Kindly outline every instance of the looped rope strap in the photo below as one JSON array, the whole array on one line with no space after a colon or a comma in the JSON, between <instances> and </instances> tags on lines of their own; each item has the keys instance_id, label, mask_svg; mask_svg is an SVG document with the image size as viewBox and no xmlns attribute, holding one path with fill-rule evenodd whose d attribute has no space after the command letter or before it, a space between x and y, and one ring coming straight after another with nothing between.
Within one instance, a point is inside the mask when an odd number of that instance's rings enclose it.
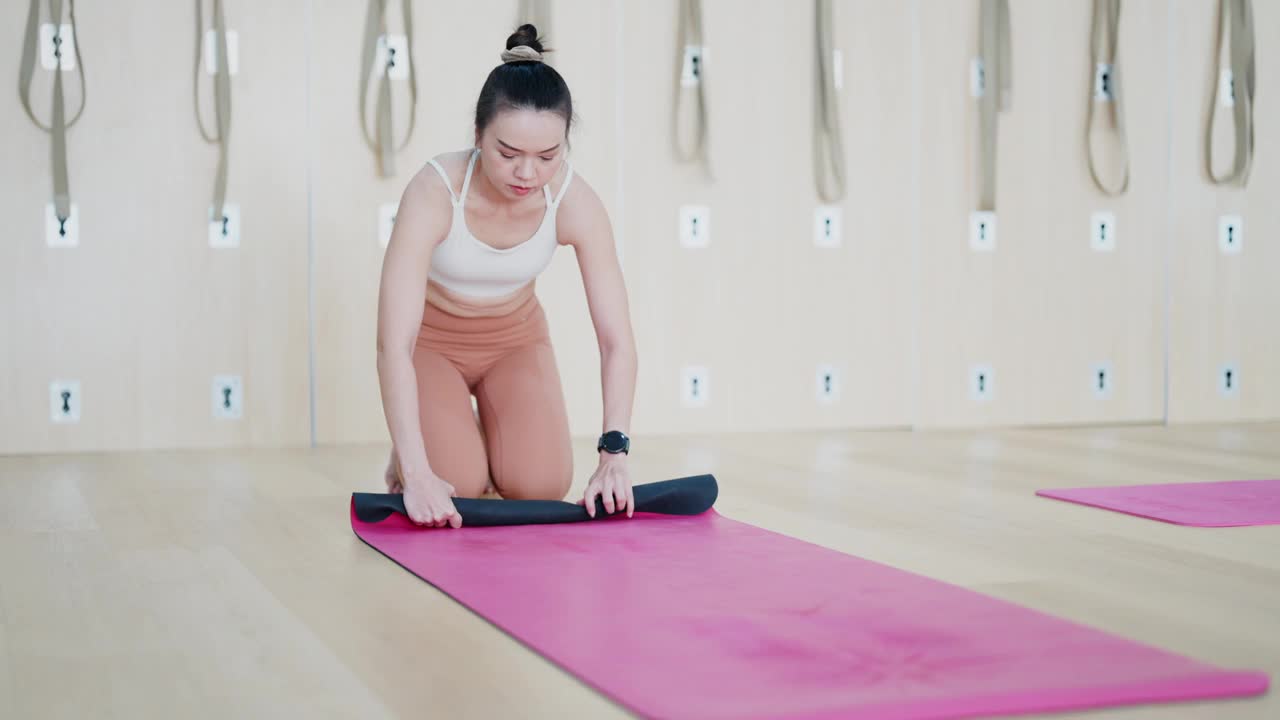
<instances>
[{"instance_id":1,"label":"looped rope strap","mask_svg":"<svg viewBox=\"0 0 1280 720\"><path fill-rule=\"evenodd\" d=\"M1121 6L1121 0L1094 0L1091 33L1091 57L1093 65L1086 125L1086 145L1090 175L1097 188L1107 196L1118 196L1127 191L1130 177L1129 159L1126 132L1124 125L1121 88L1117 66L1118 31ZM1119 142L1122 166L1122 176L1118 187L1112 187L1102 181L1097 170L1094 136L1095 115L1100 106L1104 106L1109 128L1114 132Z\"/></svg>"},{"instance_id":2,"label":"looped rope strap","mask_svg":"<svg viewBox=\"0 0 1280 720\"><path fill-rule=\"evenodd\" d=\"M845 160L834 80L834 51L832 37L833 20L831 0L815 0L815 44L813 130L813 157L815 180L819 196L826 203L836 203L843 199L845 191Z\"/></svg>"},{"instance_id":3,"label":"looped rope strap","mask_svg":"<svg viewBox=\"0 0 1280 720\"><path fill-rule=\"evenodd\" d=\"M35 115L30 104L30 92L35 70L40 39L39 34L42 0L30 0L19 77L19 93L22 105L27 115L37 127L51 135L51 155L54 211L60 224L64 226L71 214L71 205L67 162L66 131L78 121L83 113L86 101L84 67L80 51L81 44L76 21L74 0L67 0L75 57L75 71L79 77L81 101L80 107L68 123L66 116L66 107L61 59L63 39L61 33L63 0L48 0L51 21L54 28L55 58L54 82L52 96L51 123L45 126Z\"/></svg>"},{"instance_id":4,"label":"looped rope strap","mask_svg":"<svg viewBox=\"0 0 1280 720\"><path fill-rule=\"evenodd\" d=\"M1256 82L1255 43L1251 0L1219 0L1216 38L1213 63L1214 75L1214 91L1210 99L1209 116L1205 137L1206 169L1211 183L1219 185L1235 184L1243 188L1247 183L1251 168L1255 139L1253 113ZM1213 151L1213 135L1222 91L1220 66L1224 44L1228 46L1228 60L1232 81L1231 94L1233 99L1234 153L1231 171L1226 176L1219 176L1214 172Z\"/></svg>"},{"instance_id":5,"label":"looped rope strap","mask_svg":"<svg viewBox=\"0 0 1280 720\"><path fill-rule=\"evenodd\" d=\"M365 109L370 75L373 68L378 38L387 34L386 13L387 0L369 0L361 59L359 95L359 107L361 126L367 145L378 156L380 176L387 177L394 175L394 154L407 146L412 136L416 121L417 90L416 71L413 55L413 22L410 0L402 0L402 13L406 43L408 74L410 101L410 116L404 139L397 147L394 141L392 127L391 68L399 61L388 46L386 62L379 75L375 112L376 137L371 135Z\"/></svg>"},{"instance_id":6,"label":"looped rope strap","mask_svg":"<svg viewBox=\"0 0 1280 720\"><path fill-rule=\"evenodd\" d=\"M979 100L980 168L979 210L992 211L995 207L996 165L997 156L996 147L998 113L1008 109L1010 102L1011 76L1010 25L1008 0L981 0L980 17L979 52L983 76L982 95Z\"/></svg>"},{"instance_id":7,"label":"looped rope strap","mask_svg":"<svg viewBox=\"0 0 1280 720\"><path fill-rule=\"evenodd\" d=\"M230 133L231 109L231 82L225 16L222 0L212 0L212 26L216 51L216 67L214 75L214 105L216 133L212 134L206 128L200 113L199 99L201 70L204 49L205 21L202 0L196 0L196 53L194 67L194 83L197 122L202 136L207 142L218 144L218 162L215 177L210 222L225 218L224 208L228 175L228 145Z\"/></svg>"},{"instance_id":8,"label":"looped rope strap","mask_svg":"<svg viewBox=\"0 0 1280 720\"><path fill-rule=\"evenodd\" d=\"M692 147L687 149L681 137L680 126L686 92L682 85L682 73L686 46L703 47L702 5L700 0L680 0L676 48L673 125L673 134L676 158L684 162L701 161L708 176L712 175L708 150L708 118L706 98L706 75L705 62L700 60L697 69L695 120L696 128Z\"/></svg>"}]
</instances>

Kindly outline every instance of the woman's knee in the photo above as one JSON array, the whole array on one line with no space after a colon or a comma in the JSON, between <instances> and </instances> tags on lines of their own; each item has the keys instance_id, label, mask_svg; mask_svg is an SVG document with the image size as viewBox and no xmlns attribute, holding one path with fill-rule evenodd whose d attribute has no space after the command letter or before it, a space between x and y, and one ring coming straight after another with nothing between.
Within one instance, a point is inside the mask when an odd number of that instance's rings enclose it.
<instances>
[{"instance_id":1,"label":"woman's knee","mask_svg":"<svg viewBox=\"0 0 1280 720\"><path fill-rule=\"evenodd\" d=\"M452 485L458 498L478 498L483 495L490 483L488 465L483 455L477 456L470 454L446 452L443 456L428 458L432 470L439 478Z\"/></svg>"},{"instance_id":2,"label":"woman's knee","mask_svg":"<svg viewBox=\"0 0 1280 720\"><path fill-rule=\"evenodd\" d=\"M496 488L504 499L561 500L565 498L572 484L572 458L558 458L554 462L518 464L508 469L501 475L494 478Z\"/></svg>"}]
</instances>

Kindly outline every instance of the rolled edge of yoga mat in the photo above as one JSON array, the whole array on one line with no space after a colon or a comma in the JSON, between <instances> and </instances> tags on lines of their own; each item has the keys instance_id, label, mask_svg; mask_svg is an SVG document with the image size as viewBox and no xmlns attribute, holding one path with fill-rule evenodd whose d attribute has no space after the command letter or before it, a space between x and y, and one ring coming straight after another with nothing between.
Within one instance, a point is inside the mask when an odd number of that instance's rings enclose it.
<instances>
[{"instance_id":1,"label":"rolled edge of yoga mat","mask_svg":"<svg viewBox=\"0 0 1280 720\"><path fill-rule=\"evenodd\" d=\"M454 506L463 517L463 526L493 526L585 522L593 519L583 506L571 502L554 500L490 499L454 498ZM713 475L701 474L632 486L636 513L652 513L670 515L698 515L710 509L718 498L718 485ZM402 493L363 493L352 493L352 507L357 518L363 523L380 523L395 513L407 517ZM606 512L602 499L596 498L595 521L620 514Z\"/></svg>"}]
</instances>

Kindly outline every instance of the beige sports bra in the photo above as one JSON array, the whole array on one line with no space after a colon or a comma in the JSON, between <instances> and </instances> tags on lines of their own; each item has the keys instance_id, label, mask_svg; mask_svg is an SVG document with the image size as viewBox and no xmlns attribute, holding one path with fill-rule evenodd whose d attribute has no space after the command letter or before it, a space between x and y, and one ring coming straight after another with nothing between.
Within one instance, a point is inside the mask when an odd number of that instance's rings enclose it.
<instances>
[{"instance_id":1,"label":"beige sports bra","mask_svg":"<svg viewBox=\"0 0 1280 720\"><path fill-rule=\"evenodd\" d=\"M504 249L494 248L475 237L467 226L464 207L479 150L475 149L471 155L460 195L454 193L452 184L442 166L434 159L429 161L445 182L450 194L453 210L452 222L447 236L433 252L428 277L449 290L462 295L480 298L494 298L510 295L525 286L548 266L557 247L556 210L572 180L573 170L566 160L567 171L564 183L556 196L552 197L549 185L543 187L547 205L543 220L532 236L515 246Z\"/></svg>"}]
</instances>

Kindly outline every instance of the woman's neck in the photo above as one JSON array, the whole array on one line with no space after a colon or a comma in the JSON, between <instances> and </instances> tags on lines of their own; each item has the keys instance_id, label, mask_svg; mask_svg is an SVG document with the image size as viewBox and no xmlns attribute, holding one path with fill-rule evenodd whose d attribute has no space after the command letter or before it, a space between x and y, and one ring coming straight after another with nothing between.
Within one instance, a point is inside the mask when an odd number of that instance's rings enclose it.
<instances>
[{"instance_id":1,"label":"woman's neck","mask_svg":"<svg viewBox=\"0 0 1280 720\"><path fill-rule=\"evenodd\" d=\"M501 190L494 185L483 171L483 157L477 159L473 173L473 180L472 187L473 191L478 189L482 198L492 207L500 211L511 212L521 207L521 201L508 198Z\"/></svg>"}]
</instances>

